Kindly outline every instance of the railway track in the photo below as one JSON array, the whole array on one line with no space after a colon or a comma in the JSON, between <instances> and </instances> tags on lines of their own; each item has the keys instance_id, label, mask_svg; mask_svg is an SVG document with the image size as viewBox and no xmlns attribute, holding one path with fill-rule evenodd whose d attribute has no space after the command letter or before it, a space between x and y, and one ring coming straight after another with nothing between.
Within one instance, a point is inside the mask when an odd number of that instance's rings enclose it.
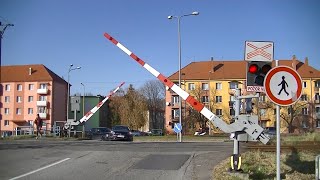
<instances>
[{"instance_id":1,"label":"railway track","mask_svg":"<svg viewBox=\"0 0 320 180\"><path fill-rule=\"evenodd\" d=\"M306 141L308 142L301 142L294 144L289 144L291 145L285 144L280 146L281 151L304 151L302 150L316 151L320 152L320 142ZM276 152L276 144L266 145L248 144L246 147L247 150L253 151L257 150L267 152Z\"/></svg>"}]
</instances>

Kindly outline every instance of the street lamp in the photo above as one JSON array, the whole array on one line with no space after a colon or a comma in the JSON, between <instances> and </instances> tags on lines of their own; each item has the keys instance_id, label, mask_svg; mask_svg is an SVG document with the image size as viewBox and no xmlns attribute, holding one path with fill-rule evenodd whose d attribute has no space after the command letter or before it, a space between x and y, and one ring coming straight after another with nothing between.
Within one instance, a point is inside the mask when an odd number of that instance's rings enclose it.
<instances>
[{"instance_id":1,"label":"street lamp","mask_svg":"<svg viewBox=\"0 0 320 180\"><path fill-rule=\"evenodd\" d=\"M4 26L3 30L0 29L0 65L2 61L1 60L1 55L2 47L1 49L2 43L2 38L5 31L8 26L15 26L12 24L2 24L1 20L0 23L0 27ZM1 122L0 125L0 138L2 134L1 133Z\"/></svg>"},{"instance_id":2,"label":"street lamp","mask_svg":"<svg viewBox=\"0 0 320 180\"><path fill-rule=\"evenodd\" d=\"M70 72L73 70L81 69L81 67L72 68L73 66L73 64L70 64L68 72L68 85L67 100L67 122L69 118L69 103L70 89L69 78L70 80Z\"/></svg>"},{"instance_id":3,"label":"street lamp","mask_svg":"<svg viewBox=\"0 0 320 180\"><path fill-rule=\"evenodd\" d=\"M195 15L199 15L199 12L194 11L194 12L190 13L192 14L187 14L179 16L171 16L173 15L168 16L168 20L169 19L177 18L178 22L178 42L179 64L179 86L181 89L181 42L180 25L180 20L182 17L194 15L195 17ZM182 111L181 107L182 105L181 98L179 95L179 122L182 127L182 122L181 124L182 118L181 120L182 115ZM179 137L179 142L182 142L182 134L180 130Z\"/></svg>"},{"instance_id":4,"label":"street lamp","mask_svg":"<svg viewBox=\"0 0 320 180\"><path fill-rule=\"evenodd\" d=\"M83 104L82 102L83 106L83 117L85 113L85 86L82 82L81 84L83 87L84 88L83 93ZM84 135L85 131L85 124L84 126L85 121L83 124L83 130L82 135L83 139L85 136L85 133Z\"/></svg>"}]
</instances>

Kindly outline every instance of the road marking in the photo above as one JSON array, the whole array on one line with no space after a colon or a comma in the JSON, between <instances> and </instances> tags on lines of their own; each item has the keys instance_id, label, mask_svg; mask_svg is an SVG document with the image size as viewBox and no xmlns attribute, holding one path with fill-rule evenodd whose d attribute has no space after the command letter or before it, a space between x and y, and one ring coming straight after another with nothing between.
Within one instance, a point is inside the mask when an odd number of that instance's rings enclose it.
<instances>
[{"instance_id":1,"label":"road marking","mask_svg":"<svg viewBox=\"0 0 320 180\"><path fill-rule=\"evenodd\" d=\"M71 158L66 158L64 159L59 161L52 164L50 164L46 166L30 172L24 174L10 179L8 180L13 180L21 178L32 174L45 169L53 166L68 160Z\"/></svg>"}]
</instances>

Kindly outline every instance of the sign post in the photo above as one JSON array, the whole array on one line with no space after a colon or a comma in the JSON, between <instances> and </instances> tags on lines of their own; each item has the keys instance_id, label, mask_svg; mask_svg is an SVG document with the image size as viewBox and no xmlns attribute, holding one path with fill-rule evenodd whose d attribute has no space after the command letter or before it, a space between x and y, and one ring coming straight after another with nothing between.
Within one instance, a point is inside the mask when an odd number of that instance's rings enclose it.
<instances>
[{"instance_id":1,"label":"sign post","mask_svg":"<svg viewBox=\"0 0 320 180\"><path fill-rule=\"evenodd\" d=\"M288 106L295 103L301 96L302 90L302 80L300 76L297 71L287 66L278 66L278 61L276 61L276 67L270 70L266 75L264 83L265 91L268 97L273 103L277 104L276 109L276 114L277 125L276 129L277 133L277 180L280 180L280 123L280 106Z\"/></svg>"}]
</instances>

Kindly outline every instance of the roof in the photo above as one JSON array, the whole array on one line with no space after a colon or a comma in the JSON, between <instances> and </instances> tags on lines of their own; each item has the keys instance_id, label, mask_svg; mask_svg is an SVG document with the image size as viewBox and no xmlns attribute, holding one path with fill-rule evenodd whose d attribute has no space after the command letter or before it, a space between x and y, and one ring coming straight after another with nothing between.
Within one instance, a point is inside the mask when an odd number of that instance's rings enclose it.
<instances>
[{"instance_id":1,"label":"roof","mask_svg":"<svg viewBox=\"0 0 320 180\"><path fill-rule=\"evenodd\" d=\"M209 60L209 61L192 62L186 66L181 69L181 80L206 80L210 79L219 80L227 80L246 79L246 70L247 62L243 60L239 61L229 60L231 61L218 61L214 60L214 61ZM298 60L295 61L297 71L302 78L316 78L320 79L320 71L308 65L308 61L304 63ZM283 65L291 67L294 61L292 60L279 60L279 65ZM178 71L167 78L173 80L178 80ZM274 60L271 67L275 67L275 62Z\"/></svg>"},{"instance_id":2,"label":"roof","mask_svg":"<svg viewBox=\"0 0 320 180\"><path fill-rule=\"evenodd\" d=\"M1 82L29 82L48 81L55 81L63 83L67 83L67 82L49 69L45 66L41 64L33 64L29 65L19 65L5 66L1 66ZM30 71L31 69L31 75L29 75Z\"/></svg>"}]
</instances>

